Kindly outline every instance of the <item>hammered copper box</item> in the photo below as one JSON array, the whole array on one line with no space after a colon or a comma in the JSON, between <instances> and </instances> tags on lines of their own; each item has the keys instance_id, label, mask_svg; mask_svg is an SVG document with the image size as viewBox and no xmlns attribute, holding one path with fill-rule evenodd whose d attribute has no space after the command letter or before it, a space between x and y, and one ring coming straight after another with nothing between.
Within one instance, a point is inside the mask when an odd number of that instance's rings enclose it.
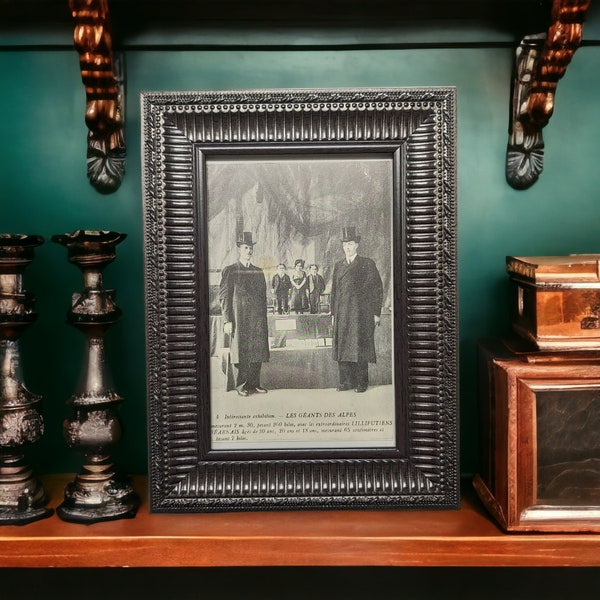
<instances>
[{"instance_id":1,"label":"hammered copper box","mask_svg":"<svg viewBox=\"0 0 600 600\"><path fill-rule=\"evenodd\" d=\"M481 427L481 468L474 480L475 489L486 507L505 531L532 531L555 532L579 531L600 532L600 352L587 351L563 353L520 350L520 342L483 341L479 345L479 380Z\"/></svg>"},{"instance_id":2,"label":"hammered copper box","mask_svg":"<svg viewBox=\"0 0 600 600\"><path fill-rule=\"evenodd\" d=\"M507 256L506 263L511 282L511 325L517 334L531 341L541 350L600 349L600 255L596 254L581 255L525 257Z\"/></svg>"}]
</instances>

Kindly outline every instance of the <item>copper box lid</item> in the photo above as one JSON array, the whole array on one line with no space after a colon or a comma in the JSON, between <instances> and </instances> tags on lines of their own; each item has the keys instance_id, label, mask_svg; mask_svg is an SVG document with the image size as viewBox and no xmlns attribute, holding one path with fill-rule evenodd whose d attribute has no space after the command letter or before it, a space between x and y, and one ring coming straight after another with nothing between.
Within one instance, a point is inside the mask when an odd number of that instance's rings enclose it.
<instances>
[{"instance_id":1,"label":"copper box lid","mask_svg":"<svg viewBox=\"0 0 600 600\"><path fill-rule=\"evenodd\" d=\"M530 256L526 257L506 256L506 267L511 278L542 286L549 285L575 284L580 283L600 284L600 254L575 254L564 256Z\"/></svg>"}]
</instances>

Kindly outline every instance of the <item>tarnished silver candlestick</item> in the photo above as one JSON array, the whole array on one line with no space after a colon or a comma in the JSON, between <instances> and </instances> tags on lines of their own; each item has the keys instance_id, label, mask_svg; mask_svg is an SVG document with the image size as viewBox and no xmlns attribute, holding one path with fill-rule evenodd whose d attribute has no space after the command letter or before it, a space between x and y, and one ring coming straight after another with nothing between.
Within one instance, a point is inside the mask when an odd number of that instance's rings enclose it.
<instances>
[{"instance_id":1,"label":"tarnished silver candlestick","mask_svg":"<svg viewBox=\"0 0 600 600\"><path fill-rule=\"evenodd\" d=\"M34 258L34 249L45 241L38 235L2 234L0 238L0 525L24 524L50 516L54 511L45 507L48 499L43 487L35 477L25 458L24 448L42 438L44 426L41 411L41 397L30 392L23 383L19 346L19 339L24 329L36 320L37 315L34 311L34 300L31 294L23 290L23 272Z\"/></svg>"},{"instance_id":2,"label":"tarnished silver candlestick","mask_svg":"<svg viewBox=\"0 0 600 600\"><path fill-rule=\"evenodd\" d=\"M64 432L68 445L83 452L84 462L82 470L66 488L64 501L57 509L58 516L65 521L88 523L134 517L140 502L133 489L131 478L115 473L110 453L122 435L117 409L122 399L114 390L104 350L105 331L121 317L121 310L115 305L115 291L103 289L102 271L116 258L116 247L127 235L115 232L78 230L72 233L53 236L52 240L67 247L69 261L79 267L83 274L84 290L73 295L71 308L67 314L67 321L86 335L86 349L79 382L74 394L67 402L73 409L73 415L64 422Z\"/></svg>"}]
</instances>

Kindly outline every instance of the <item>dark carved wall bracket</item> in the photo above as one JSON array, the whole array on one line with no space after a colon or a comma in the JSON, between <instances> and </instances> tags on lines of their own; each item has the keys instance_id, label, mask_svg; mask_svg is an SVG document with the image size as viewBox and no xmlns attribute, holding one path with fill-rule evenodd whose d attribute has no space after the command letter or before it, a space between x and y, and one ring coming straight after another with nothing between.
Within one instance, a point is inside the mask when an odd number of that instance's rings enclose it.
<instances>
[{"instance_id":1,"label":"dark carved wall bracket","mask_svg":"<svg viewBox=\"0 0 600 600\"><path fill-rule=\"evenodd\" d=\"M120 186L125 170L125 156L126 152L124 135L125 105L125 95L124 56L113 54L108 0L69 0L69 6L75 22L74 39L75 47L79 54L81 74L86 93L86 103L85 120L89 130L87 141L87 174L91 184L100 192L107 194L115 191Z\"/></svg>"},{"instance_id":2,"label":"dark carved wall bracket","mask_svg":"<svg viewBox=\"0 0 600 600\"><path fill-rule=\"evenodd\" d=\"M563 76L576 50L581 43L584 18L592 0L552 0L551 24L546 34L529 35L524 37L516 51L515 74L513 83L512 106L506 162L506 179L514 189L527 189L536 182L543 169L544 144L541 130L548 124L554 110L555 94L558 82Z\"/></svg>"}]
</instances>

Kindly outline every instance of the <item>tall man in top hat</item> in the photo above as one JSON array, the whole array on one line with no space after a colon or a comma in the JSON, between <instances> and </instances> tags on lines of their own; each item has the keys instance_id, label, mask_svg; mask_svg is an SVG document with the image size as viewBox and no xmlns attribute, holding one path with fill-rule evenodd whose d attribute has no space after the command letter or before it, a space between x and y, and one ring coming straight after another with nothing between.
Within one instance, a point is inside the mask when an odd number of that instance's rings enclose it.
<instances>
[{"instance_id":1,"label":"tall man in top hat","mask_svg":"<svg viewBox=\"0 0 600 600\"><path fill-rule=\"evenodd\" d=\"M254 393L267 393L266 389L260 386L260 374L262 363L269 361L266 282L262 269L250 263L255 243L250 232L243 232L237 241L239 259L235 263L224 268L222 272L219 294L219 299L224 320L224 331L230 338L230 356L235 368L235 385L238 394L244 397Z\"/></svg>"},{"instance_id":2,"label":"tall man in top hat","mask_svg":"<svg viewBox=\"0 0 600 600\"><path fill-rule=\"evenodd\" d=\"M346 227L342 233L342 245L345 257L334 265L331 293L331 308L333 319L333 357L339 367L339 381L338 392L353 389L357 392L365 392L368 386L368 362L376 362L374 338L375 327L379 325L383 298L383 287L381 277L373 260L357 254L360 239L355 227Z\"/></svg>"}]
</instances>

